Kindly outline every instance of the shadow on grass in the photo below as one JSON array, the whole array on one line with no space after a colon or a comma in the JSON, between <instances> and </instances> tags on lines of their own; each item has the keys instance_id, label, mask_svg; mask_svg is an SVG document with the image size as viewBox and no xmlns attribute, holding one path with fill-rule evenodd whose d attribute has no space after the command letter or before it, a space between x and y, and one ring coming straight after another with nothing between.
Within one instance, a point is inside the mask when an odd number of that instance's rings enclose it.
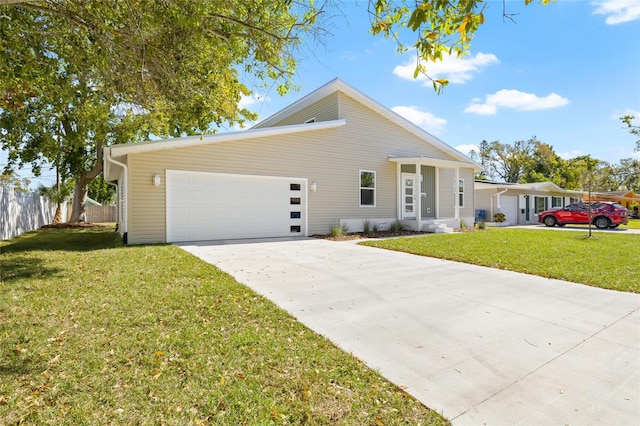
<instances>
[{"instance_id":1,"label":"shadow on grass","mask_svg":"<svg viewBox=\"0 0 640 426\"><path fill-rule=\"evenodd\" d=\"M0 281L4 283L8 283L16 280L25 279L49 278L63 269L44 266L44 261L36 256L21 255L11 256L12 257L4 256L0 257Z\"/></svg>"},{"instance_id":2,"label":"shadow on grass","mask_svg":"<svg viewBox=\"0 0 640 426\"><path fill-rule=\"evenodd\" d=\"M27 233L13 239L7 241L0 244L0 254L4 255L6 254L33 251L90 251L121 247L123 246L120 235L111 227L94 227L92 228L43 229Z\"/></svg>"}]
</instances>

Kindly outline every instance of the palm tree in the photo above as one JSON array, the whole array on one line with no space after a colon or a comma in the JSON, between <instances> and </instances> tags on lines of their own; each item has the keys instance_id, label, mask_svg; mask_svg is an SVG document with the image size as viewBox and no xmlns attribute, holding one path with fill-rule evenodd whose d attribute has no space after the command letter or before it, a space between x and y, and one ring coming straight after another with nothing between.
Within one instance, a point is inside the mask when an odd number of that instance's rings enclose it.
<instances>
[{"instance_id":1,"label":"palm tree","mask_svg":"<svg viewBox=\"0 0 640 426\"><path fill-rule=\"evenodd\" d=\"M39 194L52 202L56 203L56 209L52 224L58 224L62 222L62 218L61 207L62 203L68 200L72 193L71 189L65 185L54 185L50 187L47 187L43 185L39 185L38 190Z\"/></svg>"}]
</instances>

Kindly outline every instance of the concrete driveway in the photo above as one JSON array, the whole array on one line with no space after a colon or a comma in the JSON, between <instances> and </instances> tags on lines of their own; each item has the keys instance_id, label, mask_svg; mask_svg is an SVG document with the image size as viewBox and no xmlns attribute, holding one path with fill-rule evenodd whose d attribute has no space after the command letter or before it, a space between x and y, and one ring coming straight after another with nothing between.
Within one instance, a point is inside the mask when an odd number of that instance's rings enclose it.
<instances>
[{"instance_id":1,"label":"concrete driveway","mask_svg":"<svg viewBox=\"0 0 640 426\"><path fill-rule=\"evenodd\" d=\"M222 269L289 312L307 326L356 356L429 407L441 413L457 425L472 424L640 425L640 295L617 292L527 275L360 246L352 242L336 242L314 239L291 240L249 241L180 244L183 249Z\"/></svg>"}]
</instances>

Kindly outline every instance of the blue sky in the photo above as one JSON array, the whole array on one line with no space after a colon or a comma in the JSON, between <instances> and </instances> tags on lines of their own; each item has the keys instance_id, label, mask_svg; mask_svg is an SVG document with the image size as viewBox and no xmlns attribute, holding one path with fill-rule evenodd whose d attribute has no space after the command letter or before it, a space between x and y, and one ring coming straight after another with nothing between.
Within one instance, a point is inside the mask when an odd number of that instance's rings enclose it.
<instances>
[{"instance_id":1,"label":"blue sky","mask_svg":"<svg viewBox=\"0 0 640 426\"><path fill-rule=\"evenodd\" d=\"M366 0L341 2L344 16L336 16L331 37L300 61L295 81L303 89L281 97L273 90L244 100L244 105L264 119L331 80L337 77L465 153L483 140L511 143L533 137L552 146L561 157L568 158L586 154L611 163L618 163L623 158L640 158L640 153L634 152L635 139L623 126L618 117L628 113L640 117L640 0L559 0L546 6L535 4L524 6L524 0L507 1L506 6L516 22L502 20L502 0L488 1L485 20L472 42L471 54L463 60L448 58L443 62L430 65L431 77L448 79L450 83L439 96L435 93L430 82L422 78L414 79L415 53L397 54L395 42L370 34ZM406 32L402 41L410 43L412 35Z\"/></svg>"}]
</instances>

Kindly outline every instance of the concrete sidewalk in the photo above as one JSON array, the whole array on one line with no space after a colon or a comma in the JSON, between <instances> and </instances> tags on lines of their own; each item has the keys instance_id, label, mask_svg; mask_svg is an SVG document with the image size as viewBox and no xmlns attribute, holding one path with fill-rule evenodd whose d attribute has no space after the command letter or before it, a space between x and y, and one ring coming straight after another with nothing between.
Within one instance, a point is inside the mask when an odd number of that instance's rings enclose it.
<instances>
[{"instance_id":1,"label":"concrete sidewalk","mask_svg":"<svg viewBox=\"0 0 640 426\"><path fill-rule=\"evenodd\" d=\"M222 269L289 312L307 326L353 354L431 408L442 413L455 424L503 424L640 425L640 295L606 290L528 275L365 247L349 242L336 242L314 239L297 239L292 241L238 241L223 243L187 243L179 246Z\"/></svg>"}]
</instances>

